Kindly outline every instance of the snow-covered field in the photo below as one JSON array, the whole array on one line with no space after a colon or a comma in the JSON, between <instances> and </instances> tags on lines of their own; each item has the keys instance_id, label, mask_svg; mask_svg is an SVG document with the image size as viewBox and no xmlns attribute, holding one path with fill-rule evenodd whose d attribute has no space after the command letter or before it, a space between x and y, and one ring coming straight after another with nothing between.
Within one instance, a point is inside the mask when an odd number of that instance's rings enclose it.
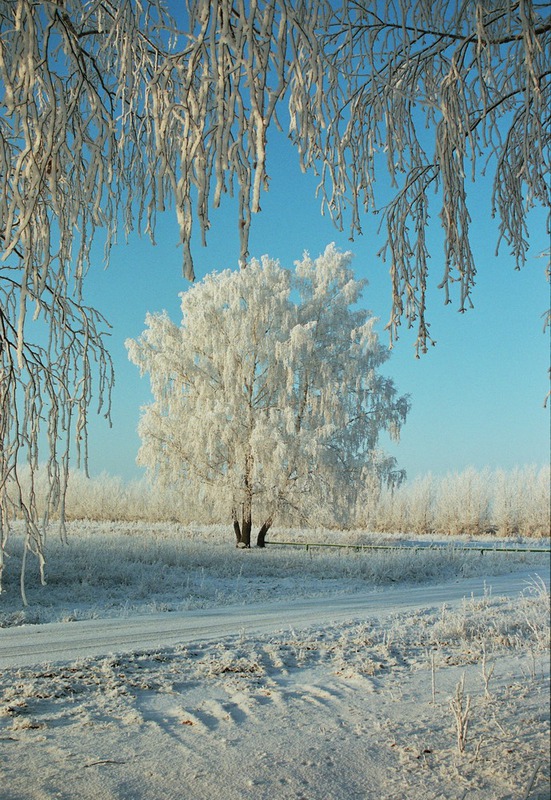
<instances>
[{"instance_id":1,"label":"snow-covered field","mask_svg":"<svg viewBox=\"0 0 551 800\"><path fill-rule=\"evenodd\" d=\"M28 609L22 609L17 584L21 541L13 535L4 593L0 598L0 633L0 798L4 800L59 798L225 800L426 800L440 798L539 800L549 799L549 554L465 552L461 550L359 551L267 547L266 551L236 551L228 532L221 528L74 523L67 545L48 541L48 587L40 587L33 571L27 578ZM365 534L348 534L348 543L382 540ZM343 539L343 534L306 533L308 539ZM271 539L297 539L298 532L276 532Z\"/></svg>"}]
</instances>

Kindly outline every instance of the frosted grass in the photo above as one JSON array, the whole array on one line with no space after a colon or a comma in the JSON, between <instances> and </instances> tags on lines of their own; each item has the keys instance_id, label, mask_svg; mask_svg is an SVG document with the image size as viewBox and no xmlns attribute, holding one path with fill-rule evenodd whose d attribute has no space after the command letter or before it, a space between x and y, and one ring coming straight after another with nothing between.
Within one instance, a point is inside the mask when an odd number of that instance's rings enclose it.
<instances>
[{"instance_id":1,"label":"frosted grass","mask_svg":"<svg viewBox=\"0 0 551 800\"><path fill-rule=\"evenodd\" d=\"M440 550L390 550L360 551L332 548L309 549L269 546L264 550L241 551L235 548L229 526L183 526L178 524L73 522L68 525L68 544L63 544L53 532L48 539L47 586L40 586L37 564L29 564L27 580L28 608L22 607L17 580L21 564L22 546L22 529L15 528L8 544L9 557L6 567L5 591L0 597L0 626L172 611L284 599L350 593L378 588L397 583L416 584L453 578L512 572L520 568L548 569L549 555L534 553L495 553L466 552L452 545ZM337 532L275 530L273 541L301 540L349 543L381 543L382 536L360 533L343 535ZM466 541L457 537L454 542L461 546Z\"/></svg>"}]
</instances>

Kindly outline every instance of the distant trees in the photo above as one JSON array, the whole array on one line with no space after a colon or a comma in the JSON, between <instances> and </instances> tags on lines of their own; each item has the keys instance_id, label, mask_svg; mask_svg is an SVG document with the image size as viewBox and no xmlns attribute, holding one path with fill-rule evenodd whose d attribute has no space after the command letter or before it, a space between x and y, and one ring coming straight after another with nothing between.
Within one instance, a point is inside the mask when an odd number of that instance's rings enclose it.
<instances>
[{"instance_id":1,"label":"distant trees","mask_svg":"<svg viewBox=\"0 0 551 800\"><path fill-rule=\"evenodd\" d=\"M434 533L445 535L467 534L475 536L489 533L507 536L548 537L551 527L550 482L550 466L527 466L509 471L467 468L460 472L450 472L443 476L428 474L405 483L396 491L381 492L375 501L358 509L356 527L373 531L409 534Z\"/></svg>"},{"instance_id":2,"label":"distant trees","mask_svg":"<svg viewBox=\"0 0 551 800\"><path fill-rule=\"evenodd\" d=\"M251 261L244 270L210 275L182 295L182 327L177 327L165 314L147 315L147 328L138 340L126 341L130 359L149 375L154 401L144 409L139 428L142 444L138 459L161 484L211 486L210 499L230 511L238 545L250 546L253 521L259 522L257 544L261 545L275 518L295 512L301 519L322 505L334 523L348 524L356 498L370 476L379 484L401 480L393 459L379 451L378 440L382 430L397 436L408 412L408 398L398 395L392 380L381 375L379 369L390 354L379 342L369 312L355 308L363 288L350 269L351 254L338 252L332 244L315 261L306 256L290 272L268 257Z\"/></svg>"},{"instance_id":3,"label":"distant trees","mask_svg":"<svg viewBox=\"0 0 551 800\"><path fill-rule=\"evenodd\" d=\"M509 471L484 469L475 471L471 468L440 476L428 474L403 482L398 486L376 486L371 481L358 494L355 508L351 510L348 527L332 532L337 538L341 530L343 542L350 541L349 532L400 533L407 537L419 534L455 535L462 534L476 536L491 534L499 536L548 537L551 529L550 466L533 466L516 468ZM68 521L77 520L164 523L177 523L194 527L212 526L219 531L221 525L231 525L231 509L216 506L207 486L202 492L193 484L163 487L144 478L126 483L117 477L105 474L90 478L80 471L74 471L69 482L65 513ZM289 531L298 520L292 508L282 509L273 538L296 538L298 531ZM35 486L39 509L47 502L47 475L40 469ZM315 512L308 522L318 528L332 521ZM300 538L312 539L317 534L300 523ZM28 469L23 469L21 477L24 484L29 480ZM453 517L450 506L458 512Z\"/></svg>"}]
</instances>

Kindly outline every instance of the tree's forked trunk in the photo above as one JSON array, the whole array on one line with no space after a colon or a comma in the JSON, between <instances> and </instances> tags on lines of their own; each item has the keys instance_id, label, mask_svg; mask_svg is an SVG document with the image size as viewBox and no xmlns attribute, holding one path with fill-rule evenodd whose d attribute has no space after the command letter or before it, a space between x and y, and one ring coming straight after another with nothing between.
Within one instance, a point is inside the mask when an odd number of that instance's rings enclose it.
<instances>
[{"instance_id":1,"label":"tree's forked trunk","mask_svg":"<svg viewBox=\"0 0 551 800\"><path fill-rule=\"evenodd\" d=\"M241 528L241 535L240 546L246 548L250 548L250 544L252 525L252 515L244 510L243 518Z\"/></svg>"},{"instance_id":2,"label":"tree's forked trunk","mask_svg":"<svg viewBox=\"0 0 551 800\"><path fill-rule=\"evenodd\" d=\"M232 518L233 528L236 538L236 545L238 547L241 540L241 529L237 515L237 511L234 507L232 510Z\"/></svg>"},{"instance_id":3,"label":"tree's forked trunk","mask_svg":"<svg viewBox=\"0 0 551 800\"><path fill-rule=\"evenodd\" d=\"M244 501L242 505L242 518L240 532L240 539L238 546L244 548L250 548L252 521L253 489L252 491L252 472L254 460L252 453L249 453L246 458L245 472L244 477L245 494Z\"/></svg>"},{"instance_id":4,"label":"tree's forked trunk","mask_svg":"<svg viewBox=\"0 0 551 800\"><path fill-rule=\"evenodd\" d=\"M250 544L252 525L252 515L251 510L246 503L243 507L241 524L240 523L236 509L232 509L232 517L233 527L236 538L236 547L245 548L250 548Z\"/></svg>"},{"instance_id":5,"label":"tree's forked trunk","mask_svg":"<svg viewBox=\"0 0 551 800\"><path fill-rule=\"evenodd\" d=\"M272 524L272 518L268 518L263 524L258 532L256 546L260 548L264 548L265 544L266 536Z\"/></svg>"}]
</instances>

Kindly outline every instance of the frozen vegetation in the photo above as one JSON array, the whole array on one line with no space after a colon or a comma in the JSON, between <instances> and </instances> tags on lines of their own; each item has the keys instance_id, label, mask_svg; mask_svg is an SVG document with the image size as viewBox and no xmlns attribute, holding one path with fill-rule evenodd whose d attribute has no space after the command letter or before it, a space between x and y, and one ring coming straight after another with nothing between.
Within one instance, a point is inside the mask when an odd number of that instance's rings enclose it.
<instances>
[{"instance_id":1,"label":"frozen vegetation","mask_svg":"<svg viewBox=\"0 0 551 800\"><path fill-rule=\"evenodd\" d=\"M509 471L468 469L440 477L430 474L405 482L399 488L378 490L355 509L353 528L387 533L455 535L464 533L471 535L492 534L503 536L546 537L550 531L550 467L546 466L527 466ZM89 479L81 472L73 472L70 478L66 503L67 520L83 520L136 522L141 521L155 523L168 521L209 525L226 521L217 516L198 493L186 493L185 489L175 491L154 489L144 480L125 483L119 478L105 474ZM43 510L47 488L43 469L38 473L37 494L39 506ZM227 534L221 531L222 536L231 536L231 522L228 518ZM314 510L310 527L317 525Z\"/></svg>"},{"instance_id":2,"label":"frozen vegetation","mask_svg":"<svg viewBox=\"0 0 551 800\"><path fill-rule=\"evenodd\" d=\"M53 534L48 541L47 586L41 586L38 569L31 560L27 569L26 592L29 606L22 608L18 581L24 540L22 523L15 526L10 543L4 592L0 597L0 625L74 620L100 616L112 616L192 609L239 603L250 605L280 597L307 597L358 592L371 587L382 587L399 583L414 584L481 575L497 575L541 565L544 554L520 552L516 553L466 552L458 548L469 541L468 536L448 540L450 547L439 550L390 550L360 551L344 548L322 548L306 549L268 546L265 551L254 549L245 554L233 547L230 527L222 525L212 526L81 521L68 524L67 544ZM400 537L362 532L307 531L275 529L269 541L278 542L296 541L359 545L364 544L400 544ZM485 546L504 545L492 536L485 539ZM419 542L430 542L432 537L420 537Z\"/></svg>"}]
</instances>

